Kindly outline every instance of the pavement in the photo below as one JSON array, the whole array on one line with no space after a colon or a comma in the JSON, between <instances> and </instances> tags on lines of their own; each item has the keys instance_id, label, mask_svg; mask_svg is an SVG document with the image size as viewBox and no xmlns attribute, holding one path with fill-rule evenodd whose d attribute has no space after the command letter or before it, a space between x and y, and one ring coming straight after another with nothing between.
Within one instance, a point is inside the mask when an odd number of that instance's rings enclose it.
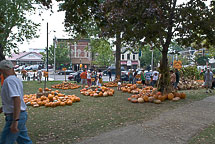
<instances>
[{"instance_id":1,"label":"pavement","mask_svg":"<svg viewBox=\"0 0 215 144\"><path fill-rule=\"evenodd\" d=\"M49 81L65 81L65 75L59 75L57 74L53 75L55 74L50 74L49 77ZM27 81L28 80L23 80L22 77L23 76L19 73L16 73L18 78L23 81ZM103 77L103 81L109 81L109 76L103 76L102 79ZM69 75L66 75L66 80L68 80ZM112 76L112 80L116 79L115 78L115 76ZM42 81L46 80L44 79L46 78L42 77ZM32 78L31 81L33 80Z\"/></svg>"},{"instance_id":2,"label":"pavement","mask_svg":"<svg viewBox=\"0 0 215 144\"><path fill-rule=\"evenodd\" d=\"M77 144L185 144L197 133L204 128L214 123L215 121L215 96L211 96L200 101L193 102L193 103L182 106L178 108L167 111L162 113L157 117L153 119L140 124L131 125L124 127L90 138Z\"/></svg>"}]
</instances>

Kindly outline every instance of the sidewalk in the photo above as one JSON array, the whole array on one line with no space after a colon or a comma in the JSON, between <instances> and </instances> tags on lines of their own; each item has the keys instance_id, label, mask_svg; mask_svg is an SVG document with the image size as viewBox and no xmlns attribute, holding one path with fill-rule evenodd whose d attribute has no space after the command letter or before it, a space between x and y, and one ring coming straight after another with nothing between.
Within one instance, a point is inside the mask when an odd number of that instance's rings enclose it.
<instances>
[{"instance_id":1,"label":"sidewalk","mask_svg":"<svg viewBox=\"0 0 215 144\"><path fill-rule=\"evenodd\" d=\"M194 102L190 104L162 113L157 117L152 120L144 122L143 124L138 124L120 128L113 131L108 132L78 143L79 144L186 144L188 140L203 128L215 122L215 96L211 96L200 101Z\"/></svg>"}]
</instances>

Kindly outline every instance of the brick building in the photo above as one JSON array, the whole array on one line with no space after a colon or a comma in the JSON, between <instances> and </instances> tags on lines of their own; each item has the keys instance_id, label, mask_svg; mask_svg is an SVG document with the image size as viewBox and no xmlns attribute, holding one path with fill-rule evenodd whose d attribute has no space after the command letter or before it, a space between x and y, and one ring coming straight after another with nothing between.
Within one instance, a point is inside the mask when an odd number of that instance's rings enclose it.
<instances>
[{"instance_id":1,"label":"brick building","mask_svg":"<svg viewBox=\"0 0 215 144\"><path fill-rule=\"evenodd\" d=\"M57 39L58 45L61 43L66 43L67 47L68 45L69 52L68 57L70 58L70 62L67 63L73 64L72 65L72 69L76 71L80 69L80 64L82 64L82 68L89 69L91 68L91 63L92 59L91 57L91 53L90 51L86 51L86 47L89 47L90 49L89 43L90 45L90 39L82 39L75 42L74 39Z\"/></svg>"}]
</instances>

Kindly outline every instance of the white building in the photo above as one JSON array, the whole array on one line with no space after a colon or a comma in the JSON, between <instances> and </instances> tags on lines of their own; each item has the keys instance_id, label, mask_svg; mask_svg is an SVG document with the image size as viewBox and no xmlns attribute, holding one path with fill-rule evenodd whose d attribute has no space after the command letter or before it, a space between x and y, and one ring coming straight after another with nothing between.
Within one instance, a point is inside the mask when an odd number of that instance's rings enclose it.
<instances>
[{"instance_id":1,"label":"white building","mask_svg":"<svg viewBox=\"0 0 215 144\"><path fill-rule=\"evenodd\" d=\"M136 52L135 50L128 47L125 47L121 48L121 67L124 67L125 69L126 70L131 69L135 69L140 68L139 54L137 50Z\"/></svg>"}]
</instances>

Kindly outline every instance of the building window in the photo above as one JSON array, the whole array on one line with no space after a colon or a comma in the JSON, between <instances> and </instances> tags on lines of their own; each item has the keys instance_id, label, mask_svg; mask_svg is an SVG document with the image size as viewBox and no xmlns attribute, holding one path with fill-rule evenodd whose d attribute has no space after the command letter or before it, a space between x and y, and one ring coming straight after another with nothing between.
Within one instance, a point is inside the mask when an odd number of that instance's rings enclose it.
<instances>
[{"instance_id":1,"label":"building window","mask_svg":"<svg viewBox=\"0 0 215 144\"><path fill-rule=\"evenodd\" d=\"M134 53L133 58L134 61L136 58Z\"/></svg>"},{"instance_id":2,"label":"building window","mask_svg":"<svg viewBox=\"0 0 215 144\"><path fill-rule=\"evenodd\" d=\"M127 54L127 60L130 60L130 54Z\"/></svg>"},{"instance_id":3,"label":"building window","mask_svg":"<svg viewBox=\"0 0 215 144\"><path fill-rule=\"evenodd\" d=\"M124 53L122 56L122 60L124 60Z\"/></svg>"}]
</instances>

